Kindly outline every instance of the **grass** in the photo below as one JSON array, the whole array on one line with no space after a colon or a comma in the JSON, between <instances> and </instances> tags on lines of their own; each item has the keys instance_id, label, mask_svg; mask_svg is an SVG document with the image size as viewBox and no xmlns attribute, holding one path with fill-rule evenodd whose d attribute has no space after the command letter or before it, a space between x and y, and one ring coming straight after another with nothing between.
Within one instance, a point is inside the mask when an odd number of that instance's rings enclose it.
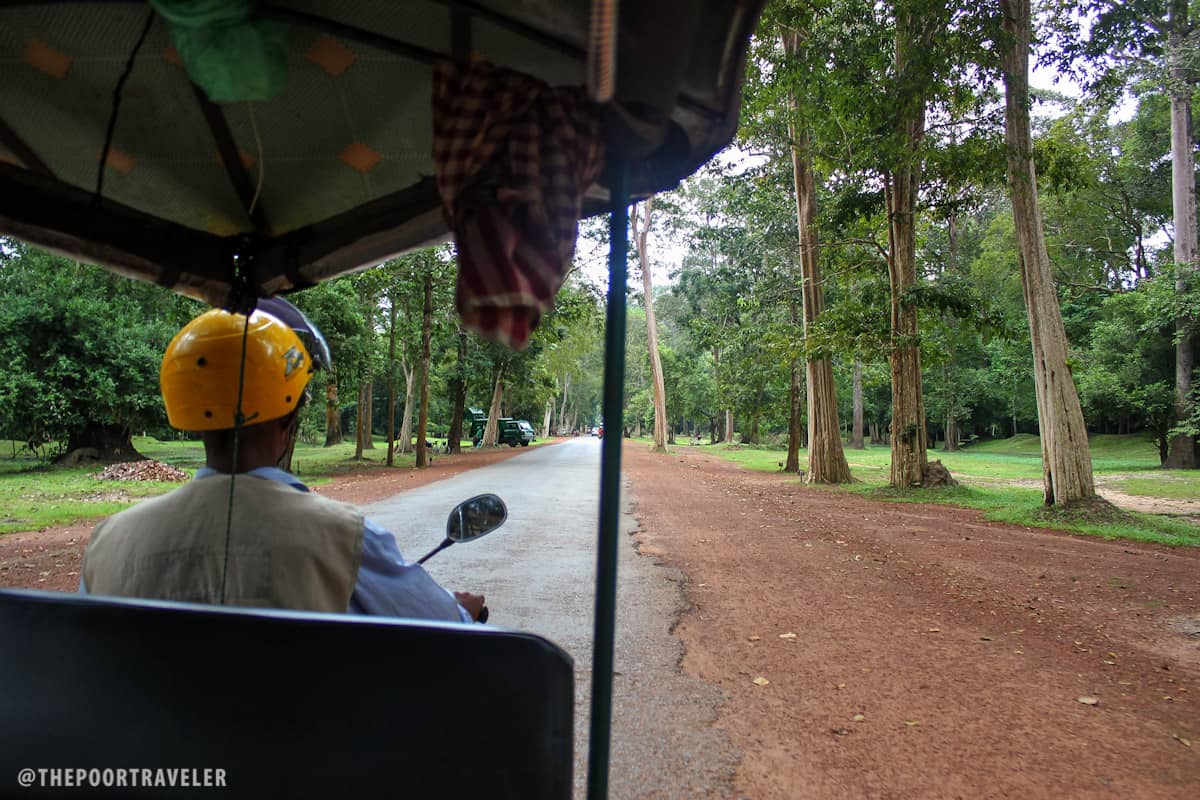
<instances>
[{"instance_id":1,"label":"grass","mask_svg":"<svg viewBox=\"0 0 1200 800\"><path fill-rule=\"evenodd\" d=\"M1132 477L1110 483L1114 489L1131 495L1172 499L1200 501L1200 472L1194 471L1172 470L1162 472L1153 476L1144 476Z\"/></svg>"},{"instance_id":2,"label":"grass","mask_svg":"<svg viewBox=\"0 0 1200 800\"><path fill-rule=\"evenodd\" d=\"M0 534L97 520L128 507L140 499L166 492L179 484L163 482L98 480L95 476L104 467L95 465L67 468L49 466L7 441L0 441ZM386 442L376 442L376 449L364 451L364 461L355 461L353 440L328 448L315 444L297 444L293 458L293 471L310 485L319 485L338 475L376 469L386 469ZM149 437L133 437L134 446L144 456L176 466L191 475L205 462L202 443L191 441L162 441ZM395 463L397 468L411 468L415 461L415 455L395 453ZM471 443L466 441L463 448L470 449Z\"/></svg>"},{"instance_id":3,"label":"grass","mask_svg":"<svg viewBox=\"0 0 1200 800\"><path fill-rule=\"evenodd\" d=\"M1120 511L1046 509L1042 501L1040 440L1034 435L1021 435L1008 439L976 444L957 452L929 451L929 459L939 459L963 485L951 488L899 490L887 487L891 448L871 445L866 449L844 451L858 484L836 488L876 499L898 502L940 503L981 509L990 520L1031 527L1052 528L1108 538L1119 538L1178 546L1200 546L1200 525L1163 516ZM1200 472L1159 469L1158 451L1150 439L1139 436L1097 435L1089 441L1096 475L1121 475L1109 485L1130 494L1173 499L1200 499ZM779 471L786 456L785 450L722 444L701 446L707 451L757 471ZM690 446L681 444L675 448L683 452ZM808 455L801 451L802 465Z\"/></svg>"},{"instance_id":4,"label":"grass","mask_svg":"<svg viewBox=\"0 0 1200 800\"><path fill-rule=\"evenodd\" d=\"M130 505L138 499L168 491L176 483L100 481L92 476L102 468L92 466L60 469L45 467L0 473L0 533L39 529L46 526L67 524L104 517Z\"/></svg>"}]
</instances>

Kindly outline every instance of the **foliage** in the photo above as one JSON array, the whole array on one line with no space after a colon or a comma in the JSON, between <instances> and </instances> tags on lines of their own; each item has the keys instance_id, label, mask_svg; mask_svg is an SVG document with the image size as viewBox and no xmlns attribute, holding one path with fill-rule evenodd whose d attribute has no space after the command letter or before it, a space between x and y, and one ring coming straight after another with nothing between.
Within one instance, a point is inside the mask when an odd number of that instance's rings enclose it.
<instances>
[{"instance_id":1,"label":"foliage","mask_svg":"<svg viewBox=\"0 0 1200 800\"><path fill-rule=\"evenodd\" d=\"M0 240L0 292L6 300L0 308L0 429L47 456L69 444L83 447L92 431L113 430L125 441L133 430L166 428L158 385L159 364L168 341L200 307L158 287L132 282L99 269L73 262L18 242Z\"/></svg>"}]
</instances>

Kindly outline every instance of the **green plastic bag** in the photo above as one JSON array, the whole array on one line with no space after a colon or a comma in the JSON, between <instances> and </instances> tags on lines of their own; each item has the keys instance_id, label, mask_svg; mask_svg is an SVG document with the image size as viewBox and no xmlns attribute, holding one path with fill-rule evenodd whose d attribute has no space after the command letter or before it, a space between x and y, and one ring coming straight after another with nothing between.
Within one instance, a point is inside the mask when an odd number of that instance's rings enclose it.
<instances>
[{"instance_id":1,"label":"green plastic bag","mask_svg":"<svg viewBox=\"0 0 1200 800\"><path fill-rule=\"evenodd\" d=\"M152 7L167 21L173 42L193 82L200 86L214 103L267 100L279 94L287 83L288 27L278 22L254 18L255 3L251 0L151 0Z\"/></svg>"}]
</instances>

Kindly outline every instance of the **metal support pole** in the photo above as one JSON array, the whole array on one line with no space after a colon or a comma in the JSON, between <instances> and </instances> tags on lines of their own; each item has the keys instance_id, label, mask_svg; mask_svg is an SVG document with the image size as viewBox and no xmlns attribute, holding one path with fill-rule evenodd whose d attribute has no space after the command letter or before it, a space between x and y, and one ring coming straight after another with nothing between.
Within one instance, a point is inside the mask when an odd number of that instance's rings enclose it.
<instances>
[{"instance_id":1,"label":"metal support pole","mask_svg":"<svg viewBox=\"0 0 1200 800\"><path fill-rule=\"evenodd\" d=\"M600 492L599 534L597 560L587 798L591 800L603 800L607 798L612 708L618 542L621 510L620 483L625 359L628 202L628 171L624 164L615 170L611 193L609 272L610 278L607 305L603 407L603 426Z\"/></svg>"}]
</instances>

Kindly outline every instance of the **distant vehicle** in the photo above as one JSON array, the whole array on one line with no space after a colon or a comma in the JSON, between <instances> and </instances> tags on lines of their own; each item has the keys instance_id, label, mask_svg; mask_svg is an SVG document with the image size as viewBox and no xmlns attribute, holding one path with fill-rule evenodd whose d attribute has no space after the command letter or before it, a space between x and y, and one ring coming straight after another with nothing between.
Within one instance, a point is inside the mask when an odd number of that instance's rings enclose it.
<instances>
[{"instance_id":1,"label":"distant vehicle","mask_svg":"<svg viewBox=\"0 0 1200 800\"><path fill-rule=\"evenodd\" d=\"M535 433L531 424L525 420L518 420L511 418L500 418L497 422L497 444L507 444L511 447L526 446L535 439ZM476 447L481 446L487 422L487 416L482 410L469 407L468 411L471 417L470 437Z\"/></svg>"},{"instance_id":2,"label":"distant vehicle","mask_svg":"<svg viewBox=\"0 0 1200 800\"><path fill-rule=\"evenodd\" d=\"M480 446L487 421L487 414L480 409L473 407L469 407L468 412L471 424L469 437L477 448Z\"/></svg>"},{"instance_id":3,"label":"distant vehicle","mask_svg":"<svg viewBox=\"0 0 1200 800\"><path fill-rule=\"evenodd\" d=\"M590 436L599 436L601 428L593 426L590 430Z\"/></svg>"},{"instance_id":4,"label":"distant vehicle","mask_svg":"<svg viewBox=\"0 0 1200 800\"><path fill-rule=\"evenodd\" d=\"M518 445L526 446L536 438L531 424L525 420L516 420L509 418L502 418L498 421L499 427L497 444L507 443L512 448Z\"/></svg>"}]
</instances>

